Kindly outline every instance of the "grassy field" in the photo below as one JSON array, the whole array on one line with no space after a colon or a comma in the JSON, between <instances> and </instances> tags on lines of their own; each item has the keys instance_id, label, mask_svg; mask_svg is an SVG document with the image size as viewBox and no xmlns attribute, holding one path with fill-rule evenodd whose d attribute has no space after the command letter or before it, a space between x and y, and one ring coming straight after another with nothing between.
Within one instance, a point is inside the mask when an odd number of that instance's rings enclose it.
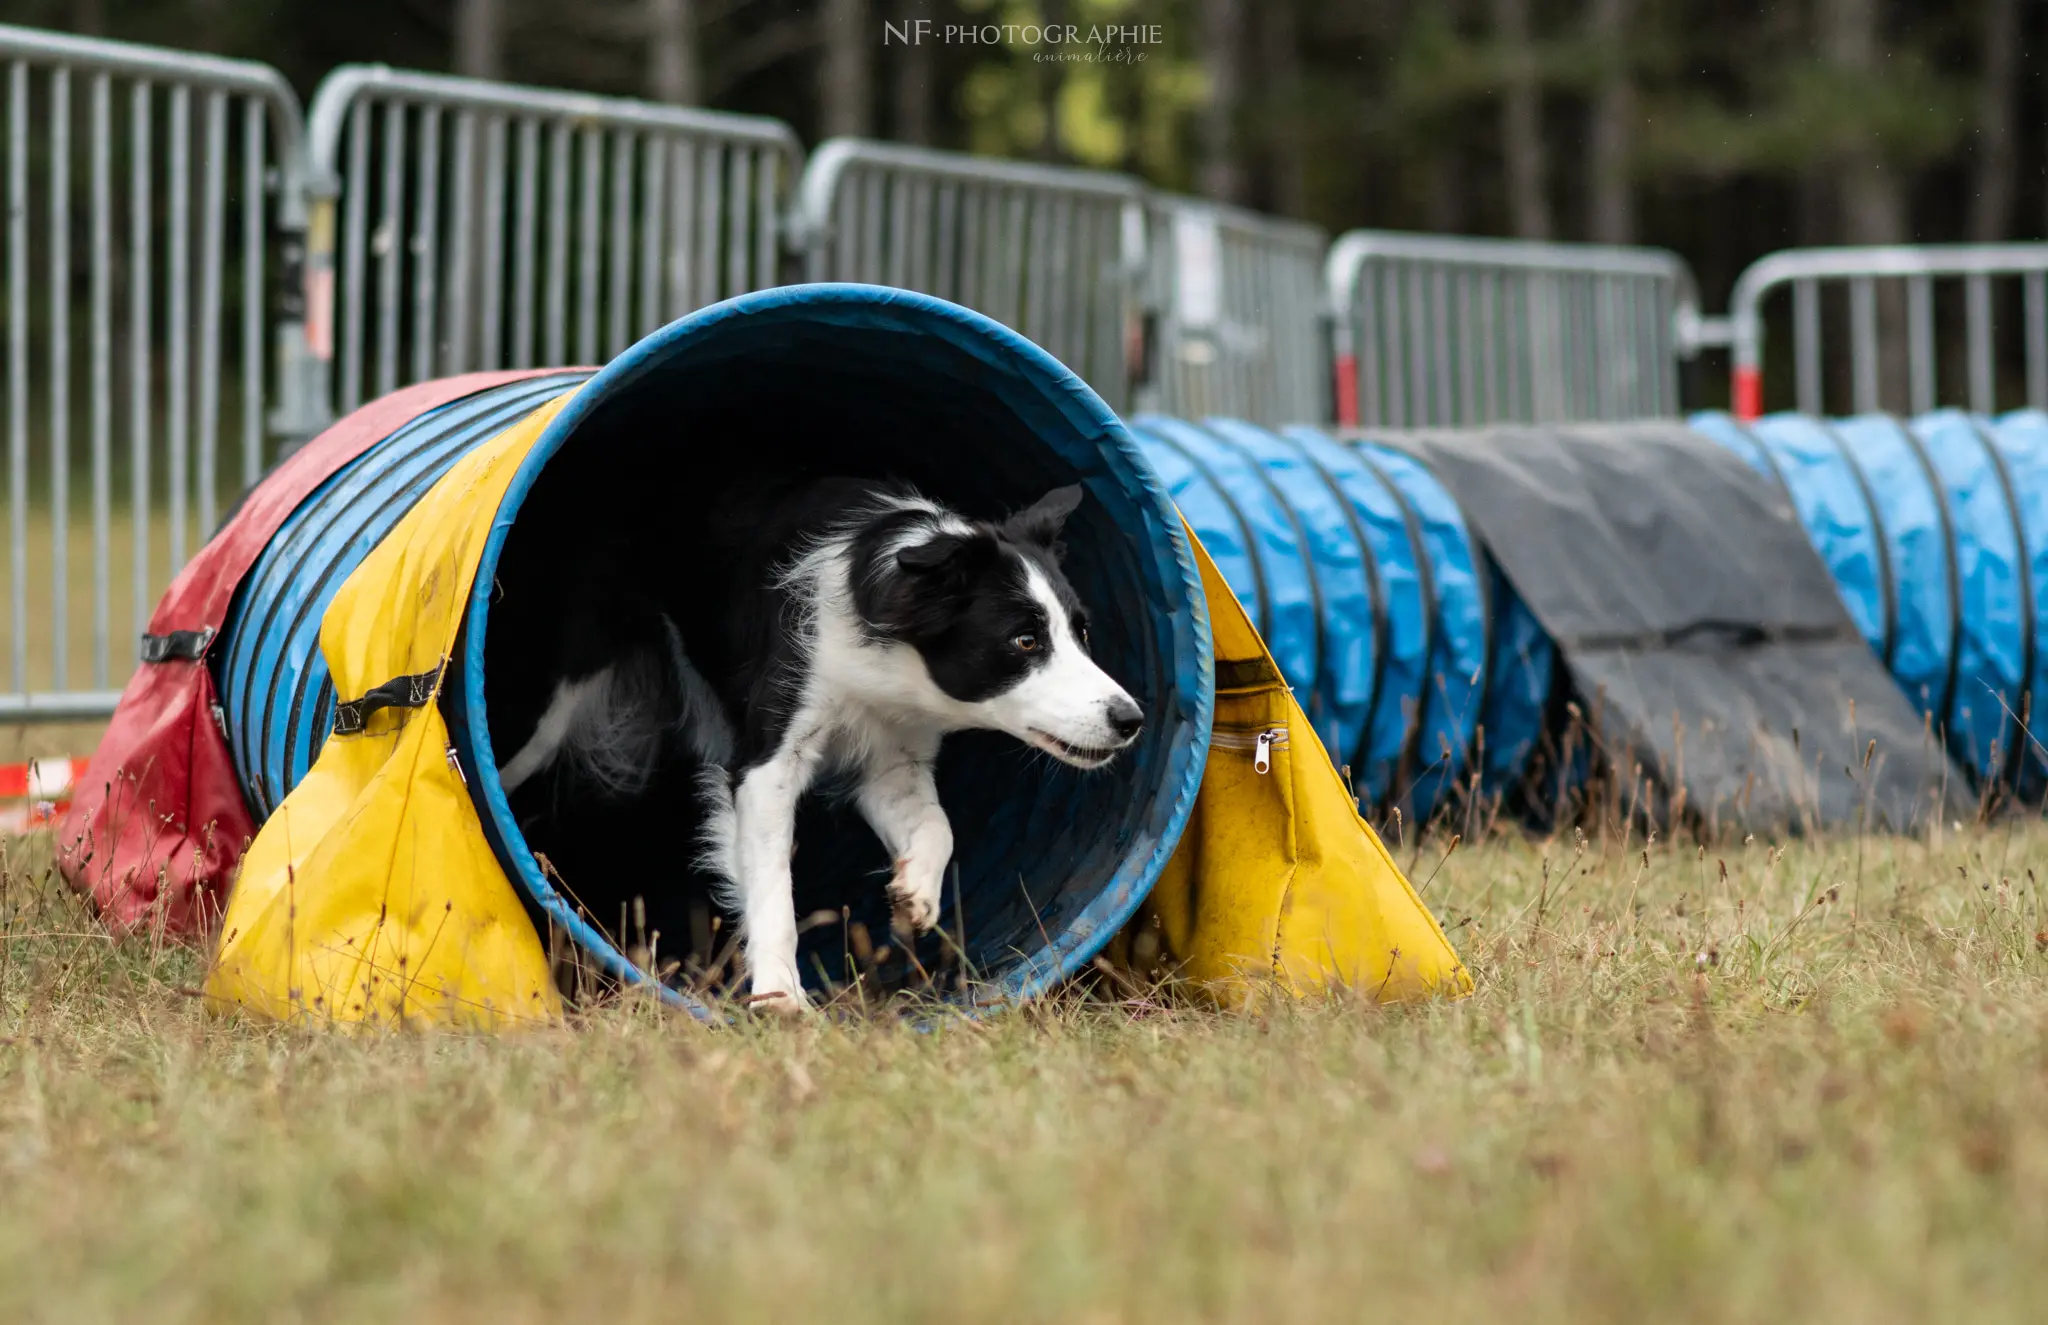
<instances>
[{"instance_id":1,"label":"grassy field","mask_svg":"<svg viewBox=\"0 0 2048 1325\"><path fill-rule=\"evenodd\" d=\"M2048 830L2028 828L1723 852L1570 839L1419 852L1414 869L1479 980L1468 1001L1381 1011L1344 999L1257 1015L1217 1015L1156 998L1074 998L926 1035L879 1021L711 1032L640 1003L602 1009L567 1030L496 1042L448 1035L355 1038L215 1020L188 993L202 972L193 953L106 941L46 879L35 843L12 845L0 918L0 1314L6 1321L655 1320L866 1321L1884 1321L2039 1319L2048 1289L2048 940L2035 875L2048 873Z\"/></svg>"}]
</instances>

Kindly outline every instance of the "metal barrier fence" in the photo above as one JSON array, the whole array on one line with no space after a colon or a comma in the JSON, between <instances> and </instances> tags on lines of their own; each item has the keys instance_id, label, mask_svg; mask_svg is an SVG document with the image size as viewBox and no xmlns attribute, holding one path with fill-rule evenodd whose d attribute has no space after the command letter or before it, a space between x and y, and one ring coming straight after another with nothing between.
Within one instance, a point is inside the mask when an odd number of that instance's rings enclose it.
<instances>
[{"instance_id":1,"label":"metal barrier fence","mask_svg":"<svg viewBox=\"0 0 2048 1325\"><path fill-rule=\"evenodd\" d=\"M1696 290L1689 268L1676 254L1656 249L1452 238L1360 230L1343 234L1331 248L1326 265L1337 420L1344 425L1435 426L1673 416L1679 409L1678 362L1696 349L1693 333L1700 323Z\"/></svg>"},{"instance_id":2,"label":"metal barrier fence","mask_svg":"<svg viewBox=\"0 0 2048 1325\"><path fill-rule=\"evenodd\" d=\"M1321 297L1322 268L1329 238L1320 228L1190 198L1156 196L1151 200L1147 304L1156 311L1151 382L1139 400L1147 408L1185 419L1220 415L1268 425L1323 422L1326 418L1327 379Z\"/></svg>"},{"instance_id":3,"label":"metal barrier fence","mask_svg":"<svg viewBox=\"0 0 2048 1325\"><path fill-rule=\"evenodd\" d=\"M282 76L266 65L0 26L0 62L6 63L6 314L8 587L0 721L76 719L111 713L158 593L211 529L220 503L261 472L270 375L275 371L282 416L297 411L297 299L267 310L264 292L272 273L295 293L302 213L300 106Z\"/></svg>"},{"instance_id":4,"label":"metal barrier fence","mask_svg":"<svg viewBox=\"0 0 2048 1325\"><path fill-rule=\"evenodd\" d=\"M1733 343L1731 394L1737 417L1755 419L1763 410L1764 300L1789 285L1793 296L1792 318L1796 409L1814 415L1824 414L1823 284L1846 286L1850 348L1850 405L1855 412L1876 412L1883 404L1884 361L1903 365L1907 398L1901 404L1913 415L1933 410L1943 395L1937 339L1937 281L1961 282L1966 401L1971 409L1989 414L1997 408L1999 393L1993 278L2019 279L2021 347L2027 403L2048 409L2048 244L1891 246L1790 250L1767 255L1741 273L1730 296ZM1879 293L1894 293L1903 285L1904 356L1899 355L1898 326L1882 327Z\"/></svg>"},{"instance_id":5,"label":"metal barrier fence","mask_svg":"<svg viewBox=\"0 0 2048 1325\"><path fill-rule=\"evenodd\" d=\"M841 138L805 159L792 129L768 119L365 66L337 68L304 116L283 77L266 65L0 26L7 138L4 256L7 581L0 722L106 715L158 592L267 458L266 432L297 441L363 400L424 378L482 368L599 362L689 309L782 281L793 254L805 279L859 279L917 289L972 305L1041 343L1122 410L1407 427L1676 415L1679 362L1707 344L1733 344L1737 413L1761 412L1765 300L1789 284L1798 408L1825 413L1824 328L1845 286L1852 407L1875 410L1893 379L1913 412L1931 410L1957 363L1972 408L1998 406L2001 368L2022 370L2028 402L2048 408L2048 244L1809 250L1772 254L1742 274L1727 322L1702 319L1690 270L1669 251L1352 231L1329 246L1315 228L1146 189L1133 178ZM1936 331L1953 326L1962 352L1939 357Z\"/></svg>"},{"instance_id":6,"label":"metal barrier fence","mask_svg":"<svg viewBox=\"0 0 2048 1325\"><path fill-rule=\"evenodd\" d=\"M1028 336L1081 375L1114 407L1128 408L1136 366L1131 348L1138 312L1138 287L1145 269L1145 190L1135 179L1113 173L1042 166L854 139L832 139L818 146L805 170L792 223L792 242L803 252L804 279L867 281L909 288L966 304Z\"/></svg>"},{"instance_id":7,"label":"metal barrier fence","mask_svg":"<svg viewBox=\"0 0 2048 1325\"><path fill-rule=\"evenodd\" d=\"M329 398L339 412L412 381L469 370L601 362L668 320L723 298L780 283L779 219L802 157L794 131L777 120L359 65L339 67L321 83L308 114L309 181L312 195L308 281L312 358L335 371Z\"/></svg>"}]
</instances>

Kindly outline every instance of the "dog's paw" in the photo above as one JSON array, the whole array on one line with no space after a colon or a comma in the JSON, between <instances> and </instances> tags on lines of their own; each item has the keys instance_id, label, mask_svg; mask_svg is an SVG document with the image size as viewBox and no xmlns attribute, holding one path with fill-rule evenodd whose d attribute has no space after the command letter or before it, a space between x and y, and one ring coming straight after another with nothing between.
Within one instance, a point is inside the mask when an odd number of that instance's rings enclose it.
<instances>
[{"instance_id":1,"label":"dog's paw","mask_svg":"<svg viewBox=\"0 0 2048 1325\"><path fill-rule=\"evenodd\" d=\"M900 934L921 934L931 931L938 923L941 895L937 878L927 884L918 880L909 862L898 862L896 874L886 889L892 911L892 927Z\"/></svg>"},{"instance_id":2,"label":"dog's paw","mask_svg":"<svg viewBox=\"0 0 2048 1325\"><path fill-rule=\"evenodd\" d=\"M810 1010L810 1004L806 996L800 991L768 991L749 994L743 1002L751 1011L771 1014L794 1019L802 1016Z\"/></svg>"},{"instance_id":3,"label":"dog's paw","mask_svg":"<svg viewBox=\"0 0 2048 1325\"><path fill-rule=\"evenodd\" d=\"M750 992L743 1001L752 1010L795 1017L809 1010L810 1004L792 966L778 962L774 968L755 971L750 984Z\"/></svg>"}]
</instances>

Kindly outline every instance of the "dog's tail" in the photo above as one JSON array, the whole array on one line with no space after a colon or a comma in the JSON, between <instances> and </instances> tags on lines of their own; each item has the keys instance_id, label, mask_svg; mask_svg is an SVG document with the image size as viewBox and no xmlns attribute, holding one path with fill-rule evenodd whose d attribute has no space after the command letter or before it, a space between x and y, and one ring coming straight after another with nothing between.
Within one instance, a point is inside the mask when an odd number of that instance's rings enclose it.
<instances>
[{"instance_id":1,"label":"dog's tail","mask_svg":"<svg viewBox=\"0 0 2048 1325\"><path fill-rule=\"evenodd\" d=\"M738 884L736 848L737 819L731 775L722 764L708 763L697 772L697 792L702 813L694 863L697 869L711 876L712 901L729 915L738 916L742 910Z\"/></svg>"},{"instance_id":2,"label":"dog's tail","mask_svg":"<svg viewBox=\"0 0 2048 1325\"><path fill-rule=\"evenodd\" d=\"M689 658L680 630L666 613L660 615L668 656L667 662L679 701L672 728L682 736L693 754L702 762L722 767L730 762L736 746L736 737L731 723L713 687Z\"/></svg>"},{"instance_id":3,"label":"dog's tail","mask_svg":"<svg viewBox=\"0 0 2048 1325\"><path fill-rule=\"evenodd\" d=\"M586 677L561 681L527 745L499 769L501 783L508 794L534 775L553 766L559 775L610 797L628 797L642 793L658 771L670 742L679 737L698 761L721 766L730 759L734 744L733 730L710 684L690 661L679 629L667 614L658 614L662 629L662 646L637 646Z\"/></svg>"}]
</instances>

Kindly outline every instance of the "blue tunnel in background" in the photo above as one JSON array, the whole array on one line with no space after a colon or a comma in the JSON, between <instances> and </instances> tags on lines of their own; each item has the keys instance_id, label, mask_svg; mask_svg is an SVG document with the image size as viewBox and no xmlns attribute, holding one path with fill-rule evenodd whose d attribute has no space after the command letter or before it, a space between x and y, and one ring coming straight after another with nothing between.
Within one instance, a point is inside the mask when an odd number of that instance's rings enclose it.
<instances>
[{"instance_id":1,"label":"blue tunnel in background","mask_svg":"<svg viewBox=\"0 0 2048 1325\"><path fill-rule=\"evenodd\" d=\"M1501 794L1522 784L1556 709L1561 667L1556 648L1469 529L1447 489L1389 433L1383 442L1345 443L1309 426L1272 431L1235 421L1141 417L1132 424L1142 449L1268 640L1334 759L1349 767L1362 802L1426 820L1467 789ZM2048 690L2048 413L2027 409L1992 418L1946 409L1909 421L1882 414L1834 420L1782 413L1745 425L1722 412L1693 415L1690 427L1732 451L1785 492L1857 630L1969 777L2032 801L2048 795L2048 746L2034 734L2033 707Z\"/></svg>"},{"instance_id":2,"label":"blue tunnel in background","mask_svg":"<svg viewBox=\"0 0 2048 1325\"><path fill-rule=\"evenodd\" d=\"M1141 449L1260 630L1335 762L1347 768L1365 806L1399 810L1411 822L1425 822L1462 794L1508 792L1521 782L1545 729L1555 678L1555 648L1478 543L1450 493L1419 460L1392 445L1343 443L1314 428L1267 429L1231 419L1189 421L1142 415L1132 425Z\"/></svg>"},{"instance_id":3,"label":"blue tunnel in background","mask_svg":"<svg viewBox=\"0 0 2048 1325\"><path fill-rule=\"evenodd\" d=\"M2041 634L2048 621L2048 416L2030 409L1994 417L1943 409L1908 421L1881 414L1831 421L1781 413L1745 425L1722 413L1696 414L1691 426L1738 453L1786 490L1812 544L1831 572L1850 616L1925 721L1944 735L1951 755L1974 780L2035 801L2048 789L2048 753L2033 733L2032 713L2048 661Z\"/></svg>"},{"instance_id":4,"label":"blue tunnel in background","mask_svg":"<svg viewBox=\"0 0 2048 1325\"><path fill-rule=\"evenodd\" d=\"M1335 761L1350 768L1361 802L1425 821L1466 791L1500 794L1521 786L1557 712L1562 679L1559 652L1473 534L1445 486L1390 433L1381 441L1341 442L1310 426L1273 431L1236 421L1140 417L1132 424L1141 448L1266 638ZM1947 409L1909 421L1882 414L1835 420L1783 413L1746 425L1721 412L1693 415L1691 428L1734 452L1784 493L1835 583L1851 622L1968 776L2031 800L2048 796L2048 745L2032 734L2035 697L2048 694L2048 413L2027 409L1992 418Z\"/></svg>"}]
</instances>

